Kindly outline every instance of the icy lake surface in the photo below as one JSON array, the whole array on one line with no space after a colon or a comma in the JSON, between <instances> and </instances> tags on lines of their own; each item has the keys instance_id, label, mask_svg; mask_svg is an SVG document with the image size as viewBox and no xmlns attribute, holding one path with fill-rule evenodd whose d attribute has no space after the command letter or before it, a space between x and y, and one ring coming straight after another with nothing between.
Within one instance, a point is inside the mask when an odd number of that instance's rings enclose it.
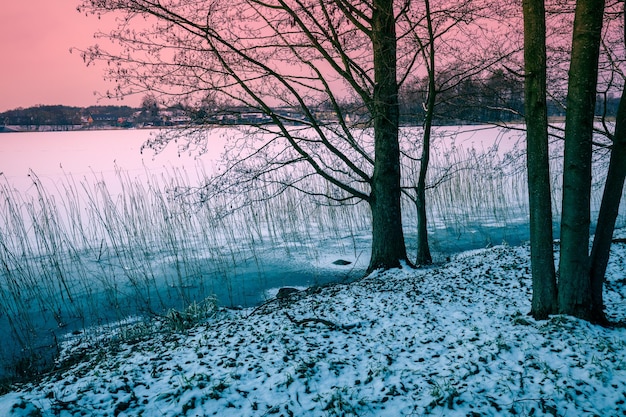
<instances>
[{"instance_id":1,"label":"icy lake surface","mask_svg":"<svg viewBox=\"0 0 626 417\"><path fill-rule=\"evenodd\" d=\"M215 295L220 305L232 307L259 305L278 287L291 286L305 287L361 277L368 263L370 242L367 209L361 206L332 209L311 204L296 194L282 195L276 200L242 209L232 216L217 216L215 202L209 201L206 207L179 206L167 193L178 186L196 187L217 168L225 142L235 131L221 128L210 133L207 149L202 155L173 142L161 153L141 149L144 142L157 132L148 130L126 130L0 134L0 259L4 264L0 277L0 330L5 337L0 344L2 358L19 357L19 349L31 355L48 349L61 334L137 314L158 314ZM494 128L450 127L435 142L432 176L444 174L449 164L459 164L458 176L429 191L429 228L431 248L437 261L459 251L506 243L514 245L527 239L524 160L519 158L519 133ZM411 256L415 253L415 220L410 202L404 208L407 245ZM349 261L348 265L335 265L336 260ZM463 166L463 159L475 162Z\"/></svg>"}]
</instances>

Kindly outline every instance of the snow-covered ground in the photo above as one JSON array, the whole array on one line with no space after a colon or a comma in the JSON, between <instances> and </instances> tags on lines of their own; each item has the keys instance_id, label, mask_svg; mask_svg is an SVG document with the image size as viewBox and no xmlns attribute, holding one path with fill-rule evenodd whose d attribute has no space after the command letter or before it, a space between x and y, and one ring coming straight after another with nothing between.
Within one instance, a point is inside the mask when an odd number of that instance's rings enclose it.
<instances>
[{"instance_id":1,"label":"snow-covered ground","mask_svg":"<svg viewBox=\"0 0 626 417\"><path fill-rule=\"evenodd\" d=\"M288 300L270 302L259 308L235 311L219 310L217 315L187 330L172 331L171 322L129 324L124 338L85 349L65 352L66 358L76 357L61 369L32 384L22 385L0 397L0 416L266 416L322 416L345 415L374 416L613 416L626 415L626 328L604 328L565 316L555 316L546 321L536 321L529 317L531 290L528 247L499 246L455 255L449 263L415 270L406 268L376 274L355 282L301 291ZM617 323L626 321L626 243L614 243L606 288L607 313ZM83 336L77 335L68 345L77 346Z\"/></svg>"}]
</instances>

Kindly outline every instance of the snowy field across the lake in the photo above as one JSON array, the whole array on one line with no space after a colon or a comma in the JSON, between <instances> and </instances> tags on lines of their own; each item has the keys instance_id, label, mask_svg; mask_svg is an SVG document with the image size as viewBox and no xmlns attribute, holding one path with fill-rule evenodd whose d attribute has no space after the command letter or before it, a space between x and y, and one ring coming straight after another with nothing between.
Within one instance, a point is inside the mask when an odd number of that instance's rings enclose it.
<instances>
[{"instance_id":1,"label":"snowy field across the lake","mask_svg":"<svg viewBox=\"0 0 626 417\"><path fill-rule=\"evenodd\" d=\"M173 331L163 323L129 322L124 339L100 344L75 334L66 344L74 348L62 354L68 361L39 382L17 386L0 398L0 416L75 416L79 415L118 416L395 416L626 416L626 328L603 328L563 315L542 322L529 318L531 284L528 246L500 246L456 255L447 263L416 270L408 268L377 273L356 282L300 291L290 299L238 311L218 310L216 315L185 331ZM606 310L611 320L622 323L626 320L626 243L613 244L605 291ZM616 237L626 237L626 231L618 231Z\"/></svg>"}]
</instances>

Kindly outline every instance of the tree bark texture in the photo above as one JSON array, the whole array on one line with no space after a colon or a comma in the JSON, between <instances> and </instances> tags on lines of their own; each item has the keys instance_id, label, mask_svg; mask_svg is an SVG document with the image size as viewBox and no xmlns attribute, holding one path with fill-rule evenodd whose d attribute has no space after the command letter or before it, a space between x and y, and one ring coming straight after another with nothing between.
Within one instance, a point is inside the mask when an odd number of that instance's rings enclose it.
<instances>
[{"instance_id":1,"label":"tree bark texture","mask_svg":"<svg viewBox=\"0 0 626 417\"><path fill-rule=\"evenodd\" d=\"M561 254L559 268L558 294L559 312L586 319L590 319L591 309L589 241L592 145L592 141L600 42L604 7L604 0L578 0L576 6L569 77L566 118L561 231Z\"/></svg>"},{"instance_id":2,"label":"tree bark texture","mask_svg":"<svg viewBox=\"0 0 626 417\"><path fill-rule=\"evenodd\" d=\"M531 313L536 319L546 319L549 315L557 312L557 289L553 250L552 215L548 145L547 96L546 90L547 68L545 7L544 0L523 0L524 24L525 94L525 112L527 132L527 164L530 218L531 265L533 289Z\"/></svg>"},{"instance_id":3,"label":"tree bark texture","mask_svg":"<svg viewBox=\"0 0 626 417\"><path fill-rule=\"evenodd\" d=\"M401 204L399 129L399 112L397 70L395 19L392 0L373 0L372 35L375 79L373 113L375 148L374 170L371 180L371 193L369 201L372 213L372 253L368 273L376 269L387 269L401 266L401 261L408 261L407 257L402 225Z\"/></svg>"},{"instance_id":4,"label":"tree bark texture","mask_svg":"<svg viewBox=\"0 0 626 417\"><path fill-rule=\"evenodd\" d=\"M596 322L605 323L606 319L604 311L603 292L605 277L613 234L621 200L626 174L626 100L622 92L616 120L616 125L608 171L596 228L591 255L591 320Z\"/></svg>"},{"instance_id":5,"label":"tree bark texture","mask_svg":"<svg viewBox=\"0 0 626 417\"><path fill-rule=\"evenodd\" d=\"M425 117L421 160L417 186L415 190L416 194L417 232L417 252L416 263L419 265L428 265L432 263L432 258L429 247L427 223L426 200L426 181L428 168L430 161L430 147L432 127L436 102L435 55L435 38L432 25L432 17L430 11L430 0L425 0L425 7L429 39L428 70L428 92Z\"/></svg>"}]
</instances>

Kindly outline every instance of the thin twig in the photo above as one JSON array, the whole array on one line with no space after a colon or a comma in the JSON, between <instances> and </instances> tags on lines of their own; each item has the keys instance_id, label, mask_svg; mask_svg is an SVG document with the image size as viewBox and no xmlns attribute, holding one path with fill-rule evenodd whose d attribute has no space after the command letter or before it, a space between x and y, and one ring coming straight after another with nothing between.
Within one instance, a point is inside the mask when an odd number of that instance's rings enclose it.
<instances>
[{"instance_id":1,"label":"thin twig","mask_svg":"<svg viewBox=\"0 0 626 417\"><path fill-rule=\"evenodd\" d=\"M306 318L299 320L297 320L286 312L285 311L285 316L293 323L300 326L305 325L308 323L318 323L323 324L330 328L334 330L348 330L356 327L356 324L348 325L338 325L335 323L325 319L315 318Z\"/></svg>"}]
</instances>

